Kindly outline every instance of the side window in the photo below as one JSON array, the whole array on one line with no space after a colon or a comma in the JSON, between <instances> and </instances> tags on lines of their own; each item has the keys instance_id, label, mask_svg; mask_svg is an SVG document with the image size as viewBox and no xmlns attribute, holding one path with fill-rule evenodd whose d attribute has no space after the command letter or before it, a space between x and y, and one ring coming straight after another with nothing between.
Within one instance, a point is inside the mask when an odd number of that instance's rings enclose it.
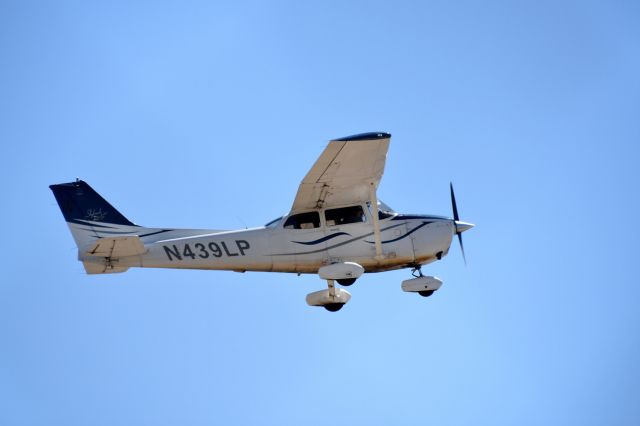
<instances>
[{"instance_id":1,"label":"side window","mask_svg":"<svg viewBox=\"0 0 640 426\"><path fill-rule=\"evenodd\" d=\"M311 229L320 227L320 217L317 211L302 213L293 215L288 218L284 225L284 229Z\"/></svg>"},{"instance_id":2,"label":"side window","mask_svg":"<svg viewBox=\"0 0 640 426\"><path fill-rule=\"evenodd\" d=\"M362 208L360 205L356 206L334 209L330 209L325 211L325 217L327 226L333 226L354 223L359 223L367 221Z\"/></svg>"}]
</instances>

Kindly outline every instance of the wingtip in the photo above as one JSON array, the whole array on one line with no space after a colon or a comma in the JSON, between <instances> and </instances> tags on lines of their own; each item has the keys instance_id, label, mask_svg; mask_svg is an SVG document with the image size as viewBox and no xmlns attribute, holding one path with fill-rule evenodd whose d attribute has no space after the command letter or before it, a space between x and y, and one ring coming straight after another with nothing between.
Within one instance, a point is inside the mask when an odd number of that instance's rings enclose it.
<instances>
[{"instance_id":1,"label":"wingtip","mask_svg":"<svg viewBox=\"0 0 640 426\"><path fill-rule=\"evenodd\" d=\"M346 142L353 141L375 140L391 138L391 134L386 132L365 132L367 133L362 133L344 137L333 139L333 141L342 141Z\"/></svg>"}]
</instances>

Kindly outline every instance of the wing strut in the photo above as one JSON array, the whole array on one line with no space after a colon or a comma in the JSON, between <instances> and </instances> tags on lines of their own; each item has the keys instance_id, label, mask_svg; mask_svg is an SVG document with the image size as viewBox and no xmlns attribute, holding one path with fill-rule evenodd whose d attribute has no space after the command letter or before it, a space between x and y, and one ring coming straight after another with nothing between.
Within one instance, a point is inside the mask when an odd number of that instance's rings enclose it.
<instances>
[{"instance_id":1,"label":"wing strut","mask_svg":"<svg viewBox=\"0 0 640 426\"><path fill-rule=\"evenodd\" d=\"M378 211L378 203L377 199L375 182L371 181L369 189L370 189L370 201L372 206L371 211L373 221L375 246L376 254L375 259L379 261L383 260L384 258L382 251L381 240Z\"/></svg>"}]
</instances>

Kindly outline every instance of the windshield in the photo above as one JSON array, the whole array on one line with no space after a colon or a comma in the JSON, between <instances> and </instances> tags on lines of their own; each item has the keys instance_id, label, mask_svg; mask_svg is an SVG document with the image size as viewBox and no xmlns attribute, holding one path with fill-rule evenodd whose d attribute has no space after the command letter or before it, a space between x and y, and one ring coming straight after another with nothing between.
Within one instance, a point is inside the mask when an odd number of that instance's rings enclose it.
<instances>
[{"instance_id":1,"label":"windshield","mask_svg":"<svg viewBox=\"0 0 640 426\"><path fill-rule=\"evenodd\" d=\"M378 201L378 217L380 220L389 218L396 215L397 213L389 206L383 202L379 200ZM371 215L372 214L371 207L371 203L367 201L366 205Z\"/></svg>"},{"instance_id":2,"label":"windshield","mask_svg":"<svg viewBox=\"0 0 640 426\"><path fill-rule=\"evenodd\" d=\"M397 213L392 208L382 201L380 200L378 200L378 209L381 211L389 213Z\"/></svg>"},{"instance_id":3,"label":"windshield","mask_svg":"<svg viewBox=\"0 0 640 426\"><path fill-rule=\"evenodd\" d=\"M264 226L267 228L275 228L283 218L285 216L281 216L269 222Z\"/></svg>"}]
</instances>

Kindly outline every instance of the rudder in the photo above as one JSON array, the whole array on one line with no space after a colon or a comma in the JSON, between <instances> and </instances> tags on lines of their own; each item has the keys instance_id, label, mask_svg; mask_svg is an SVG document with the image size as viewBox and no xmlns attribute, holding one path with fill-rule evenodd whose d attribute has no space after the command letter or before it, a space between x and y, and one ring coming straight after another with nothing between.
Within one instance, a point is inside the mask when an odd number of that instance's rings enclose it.
<instances>
[{"instance_id":1,"label":"rudder","mask_svg":"<svg viewBox=\"0 0 640 426\"><path fill-rule=\"evenodd\" d=\"M97 238L108 236L136 234L141 228L130 221L109 203L84 181L78 179L74 182L50 185L52 191L74 238L80 253L84 251L87 246L95 242Z\"/></svg>"}]
</instances>

